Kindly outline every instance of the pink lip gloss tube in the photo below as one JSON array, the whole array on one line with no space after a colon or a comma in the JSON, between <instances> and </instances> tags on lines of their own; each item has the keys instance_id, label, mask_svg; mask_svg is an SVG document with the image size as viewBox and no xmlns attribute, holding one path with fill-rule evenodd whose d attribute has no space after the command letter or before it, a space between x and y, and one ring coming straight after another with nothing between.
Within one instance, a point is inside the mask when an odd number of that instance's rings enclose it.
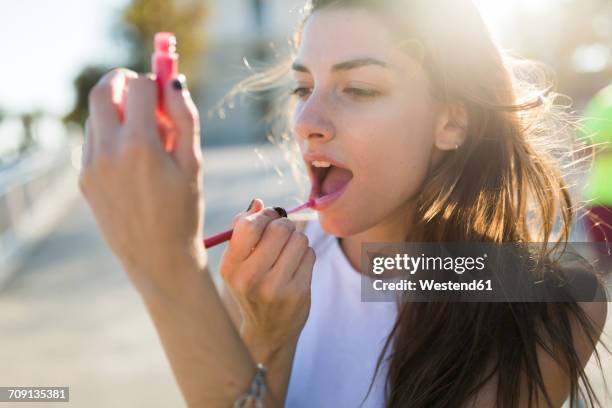
<instances>
[{"instance_id":1,"label":"pink lip gloss tube","mask_svg":"<svg viewBox=\"0 0 612 408\"><path fill-rule=\"evenodd\" d=\"M152 70L156 77L158 92L156 113L160 127L160 133L162 136L162 143L166 151L170 151L174 148L176 141L170 132L162 130L171 128L171 121L165 113L163 105L164 97L164 87L167 82L178 75L178 55L176 51L176 38L174 34L170 32L159 32L155 34L154 43L154 52L152 56Z\"/></svg>"}]
</instances>

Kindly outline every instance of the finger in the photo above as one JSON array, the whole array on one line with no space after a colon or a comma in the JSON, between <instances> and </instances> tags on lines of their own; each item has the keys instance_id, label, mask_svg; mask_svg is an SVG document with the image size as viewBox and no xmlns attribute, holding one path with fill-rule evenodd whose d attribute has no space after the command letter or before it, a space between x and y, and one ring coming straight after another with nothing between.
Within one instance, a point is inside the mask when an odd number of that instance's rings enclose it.
<instances>
[{"instance_id":1,"label":"finger","mask_svg":"<svg viewBox=\"0 0 612 408\"><path fill-rule=\"evenodd\" d=\"M294 274L288 286L290 289L298 291L303 290L309 291L312 283L312 276L314 265L316 261L316 255L314 250L312 247L308 247L300 261L299 265Z\"/></svg>"},{"instance_id":2,"label":"finger","mask_svg":"<svg viewBox=\"0 0 612 408\"><path fill-rule=\"evenodd\" d=\"M145 75L140 75L134 78L128 78L127 85L127 94L125 108L125 142L137 141L151 143L161 148L161 144L156 115L157 93L156 83L153 75L149 74Z\"/></svg>"},{"instance_id":3,"label":"finger","mask_svg":"<svg viewBox=\"0 0 612 408\"><path fill-rule=\"evenodd\" d=\"M252 256L258 260L258 270L267 271L271 269L281 254L296 228L295 223L287 218L278 218L271 221L267 226L257 246L253 252ZM296 264L292 272L297 266Z\"/></svg>"},{"instance_id":4,"label":"finger","mask_svg":"<svg viewBox=\"0 0 612 408\"><path fill-rule=\"evenodd\" d=\"M227 253L235 262L242 262L248 258L256 247L268 223L274 219L279 217L278 213L272 209L263 207L263 201L256 199L250 211L238 218L235 224L233 233L228 245Z\"/></svg>"},{"instance_id":5,"label":"finger","mask_svg":"<svg viewBox=\"0 0 612 408\"><path fill-rule=\"evenodd\" d=\"M84 168L89 166L92 160L93 154L93 134L90 117L85 122L85 138L82 146L81 161L81 167Z\"/></svg>"},{"instance_id":6,"label":"finger","mask_svg":"<svg viewBox=\"0 0 612 408\"><path fill-rule=\"evenodd\" d=\"M278 258L271 268L275 271L275 279L279 285L287 285L293 278L302 261L303 258L309 247L309 241L305 234L297 231L294 231L289 238L279 257Z\"/></svg>"},{"instance_id":7,"label":"finger","mask_svg":"<svg viewBox=\"0 0 612 408\"><path fill-rule=\"evenodd\" d=\"M196 107L192 100L186 85L185 75L180 75L176 78L167 82L163 93L164 97L164 107L165 111L173 122L175 129L175 141L174 156L180 166L186 170L192 170L198 167L198 163L201 157L200 132L199 115Z\"/></svg>"},{"instance_id":8,"label":"finger","mask_svg":"<svg viewBox=\"0 0 612 408\"><path fill-rule=\"evenodd\" d=\"M263 201L259 200L257 198L253 198L247 207L247 209L236 214L232 220L232 228L235 228L237 223L240 218L252 213L256 212L260 209L265 207L264 206Z\"/></svg>"},{"instance_id":9,"label":"finger","mask_svg":"<svg viewBox=\"0 0 612 408\"><path fill-rule=\"evenodd\" d=\"M246 222L253 220L260 225L259 226L256 236L252 237L252 239L245 244L245 249L248 249L248 253L245 259L254 256L256 250L260 244L263 236L267 227L269 223L279 218L279 214L271 207L263 207L263 201L262 206L259 210L252 214L246 214Z\"/></svg>"},{"instance_id":10,"label":"finger","mask_svg":"<svg viewBox=\"0 0 612 408\"><path fill-rule=\"evenodd\" d=\"M123 69L114 69L103 76L92 89L89 94L89 107L93 139L92 138L93 150L96 152L110 152L116 142L112 136L117 134L117 131L121 124L120 109L126 83L126 79L136 75L131 71Z\"/></svg>"}]
</instances>

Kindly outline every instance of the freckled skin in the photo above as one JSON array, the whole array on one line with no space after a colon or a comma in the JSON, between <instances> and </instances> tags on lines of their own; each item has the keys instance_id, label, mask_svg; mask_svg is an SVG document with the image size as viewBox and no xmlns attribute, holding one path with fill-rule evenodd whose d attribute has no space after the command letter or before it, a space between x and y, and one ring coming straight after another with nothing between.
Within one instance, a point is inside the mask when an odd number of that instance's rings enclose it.
<instances>
[{"instance_id":1,"label":"freckled skin","mask_svg":"<svg viewBox=\"0 0 612 408\"><path fill-rule=\"evenodd\" d=\"M298 103L292 118L292 128L302 151L321 151L343 163L353 172L353 178L344 194L329 207L319 212L320 225L328 233L343 238L342 243L354 266L359 262L360 242L371 240L400 241L408 231L412 210L411 200L426 178L430 163L439 161L444 153L436 147L434 136L438 111L437 104L429 93L429 80L425 72L397 46L398 42L380 19L359 9L324 9L313 14L305 25L296 60L309 69L309 73L294 71L295 86L309 89L304 95L297 95ZM388 69L372 65L340 72L332 72L331 67L338 63L361 57L372 57L387 63ZM358 96L350 92L351 88L379 91L378 95L371 97Z\"/></svg>"}]
</instances>

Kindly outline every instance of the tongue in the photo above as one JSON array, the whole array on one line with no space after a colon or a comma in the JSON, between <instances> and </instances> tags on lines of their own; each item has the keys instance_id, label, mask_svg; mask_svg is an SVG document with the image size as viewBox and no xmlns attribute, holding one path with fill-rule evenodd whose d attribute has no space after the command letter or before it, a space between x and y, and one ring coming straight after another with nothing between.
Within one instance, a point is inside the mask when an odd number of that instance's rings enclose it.
<instances>
[{"instance_id":1,"label":"tongue","mask_svg":"<svg viewBox=\"0 0 612 408\"><path fill-rule=\"evenodd\" d=\"M331 194L339 190L347 184L351 180L353 176L352 172L346 169L340 168L333 165L328 171L323 182L321 191L323 195Z\"/></svg>"}]
</instances>

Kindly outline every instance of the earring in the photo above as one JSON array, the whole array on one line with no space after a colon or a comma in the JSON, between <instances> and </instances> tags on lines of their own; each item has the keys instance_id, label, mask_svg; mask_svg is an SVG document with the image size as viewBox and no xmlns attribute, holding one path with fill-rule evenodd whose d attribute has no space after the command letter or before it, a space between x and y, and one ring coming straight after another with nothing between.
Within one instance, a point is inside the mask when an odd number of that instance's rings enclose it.
<instances>
[{"instance_id":1,"label":"earring","mask_svg":"<svg viewBox=\"0 0 612 408\"><path fill-rule=\"evenodd\" d=\"M455 150L458 150L459 146L459 144L455 144Z\"/></svg>"}]
</instances>

